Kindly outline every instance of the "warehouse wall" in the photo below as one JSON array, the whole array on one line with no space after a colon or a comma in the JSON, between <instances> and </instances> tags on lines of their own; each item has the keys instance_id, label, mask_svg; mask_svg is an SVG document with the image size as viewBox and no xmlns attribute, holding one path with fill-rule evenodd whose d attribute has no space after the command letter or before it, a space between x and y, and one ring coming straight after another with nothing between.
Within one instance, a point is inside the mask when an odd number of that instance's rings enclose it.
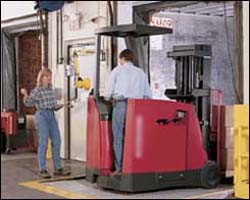
<instances>
[{"instance_id":1,"label":"warehouse wall","mask_svg":"<svg viewBox=\"0 0 250 200\"><path fill-rule=\"evenodd\" d=\"M151 49L151 74L153 87L160 87L157 89L153 88L156 92L158 97L163 96L162 94L166 88L170 88L174 86L174 68L175 62L166 56L166 52L172 51L173 45L198 44L208 44L212 45L212 61L211 88L220 89L223 91L223 103L228 104L233 104L234 102L232 79L232 74L230 68L230 60L226 43L224 19L221 17L216 17L195 15L183 14L167 14L163 13L158 15L159 16L172 18L173 24L173 34L165 35L156 39L151 40L151 43L157 43L158 49ZM233 19L228 17L228 25L230 37L229 39L230 43L230 48L232 48L233 34ZM151 46L155 46L155 44L151 44ZM156 86L153 85L157 82Z\"/></svg>"},{"instance_id":2,"label":"warehouse wall","mask_svg":"<svg viewBox=\"0 0 250 200\"><path fill-rule=\"evenodd\" d=\"M28 87L29 92L33 84L32 78L28 78L29 80L24 79L25 75L24 74L28 75L32 72L32 76L36 70L31 67L36 66L36 56L34 56L34 43L36 43L37 36L26 36L27 31L35 30L35 31L39 28L37 24L37 16L35 15L36 11L34 9L34 2L27 1L23 1L21 6L17 5L21 3L18 1L1 1L1 28L15 37L15 45L16 50L20 52L20 73L16 77L18 87L19 83L20 79L20 85ZM21 100L20 99L21 97L18 91L17 87L15 91L17 98L17 108L23 113L33 113L35 109L25 108ZM16 63L18 67L19 61L18 59ZM18 68L16 72L18 73ZM36 77L33 78L36 79Z\"/></svg>"},{"instance_id":3,"label":"warehouse wall","mask_svg":"<svg viewBox=\"0 0 250 200\"><path fill-rule=\"evenodd\" d=\"M232 81L232 73L230 67L230 61L226 43L226 39L224 19L221 17L201 16L186 14L162 14L159 16L172 18L173 22L173 34L169 34L162 37L160 36L151 37L151 59L150 63L151 71L151 85L153 92L155 98L166 99L164 92L166 88L170 88L175 86L174 81L174 61L166 57L167 51L172 51L172 47L175 45L192 44L196 43L201 44L211 44L213 52L212 63L212 76L211 84L212 88L221 89L223 92L223 104L234 104L234 95ZM118 2L118 24L132 23L132 7L135 2ZM233 52L233 18L227 18L230 38L229 39L231 52ZM120 50L126 47L124 41L119 39L118 48Z\"/></svg>"},{"instance_id":4,"label":"warehouse wall","mask_svg":"<svg viewBox=\"0 0 250 200\"><path fill-rule=\"evenodd\" d=\"M133 2L131 1L118 1L117 8L118 12L117 13L117 21L118 25L127 24L131 24L133 21L132 16L133 8L132 10ZM120 38L118 38L118 56L120 52L126 47L124 39Z\"/></svg>"},{"instance_id":5,"label":"warehouse wall","mask_svg":"<svg viewBox=\"0 0 250 200\"><path fill-rule=\"evenodd\" d=\"M41 68L41 43L39 39L38 41L38 32L33 31L31 32L29 31L18 37L18 83L19 87L18 92L21 88L25 88L27 89L29 93L36 85L37 74ZM25 114L35 114L35 107L26 107L23 102L22 96L20 94L19 96L19 105L20 113Z\"/></svg>"},{"instance_id":6,"label":"warehouse wall","mask_svg":"<svg viewBox=\"0 0 250 200\"><path fill-rule=\"evenodd\" d=\"M244 59L243 63L244 69L243 68L244 76L244 93L243 91L244 98L244 104L248 104L249 106L249 1L244 1L243 4L243 59Z\"/></svg>"},{"instance_id":7,"label":"warehouse wall","mask_svg":"<svg viewBox=\"0 0 250 200\"><path fill-rule=\"evenodd\" d=\"M63 97L60 103L64 103L67 99L67 81L65 75L65 66L67 63L67 46L75 44L95 43L95 37L94 32L96 28L106 26L109 22L108 18L107 5L107 1L74 1L73 3L65 4L63 8L63 46L57 46L57 36L59 36L59 42L60 40L60 30L57 31L57 13L53 12L49 14L49 67L51 67L53 74L53 83L56 88L62 89L62 93ZM74 145L71 145L71 158L74 159L85 160L86 158L85 152L86 132L86 98L81 98L81 97L73 102L74 108L71 109L71 120L68 120L66 108L62 109L56 113L62 141L61 156L63 158L67 158L68 154L67 149L68 149L67 132L68 121L71 121L71 141L72 143L77 140ZM63 65L58 65L57 60L57 51L59 54L62 47L64 60ZM75 29L71 27L77 24L73 15L74 13L78 13L81 17L80 23L80 27ZM109 65L103 65L103 69L107 69L108 72ZM80 118L79 118L77 113L83 113ZM72 149L72 148L76 148L74 153ZM76 151L81 151L80 155ZM81 123L77 123L80 119Z\"/></svg>"},{"instance_id":8,"label":"warehouse wall","mask_svg":"<svg viewBox=\"0 0 250 200\"><path fill-rule=\"evenodd\" d=\"M20 5L20 1L1 1L1 20L5 20L9 19L23 16L33 14L37 13L36 12L36 10L34 10L34 5L35 5L34 1L22 1L21 6Z\"/></svg>"}]
</instances>

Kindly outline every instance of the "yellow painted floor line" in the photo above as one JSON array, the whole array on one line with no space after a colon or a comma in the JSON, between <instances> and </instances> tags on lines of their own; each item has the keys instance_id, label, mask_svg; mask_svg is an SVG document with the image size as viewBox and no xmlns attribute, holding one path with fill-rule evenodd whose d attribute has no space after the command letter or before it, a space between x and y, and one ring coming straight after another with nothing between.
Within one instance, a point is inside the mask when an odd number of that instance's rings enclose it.
<instances>
[{"instance_id":1,"label":"yellow painted floor line","mask_svg":"<svg viewBox=\"0 0 250 200\"><path fill-rule=\"evenodd\" d=\"M207 197L211 195L215 195L226 192L233 192L233 189L229 189L227 190L219 191L215 192L212 192L204 194L193 196L185 198L183 199L203 199L201 198Z\"/></svg>"},{"instance_id":2,"label":"yellow painted floor line","mask_svg":"<svg viewBox=\"0 0 250 200\"><path fill-rule=\"evenodd\" d=\"M58 196L71 199L96 199L96 196L92 195L84 194L80 194L72 192L62 189L52 186L50 186L42 184L40 180L35 180L37 181L30 181L18 183L18 185L26 187L37 190L47 193L49 193Z\"/></svg>"}]
</instances>

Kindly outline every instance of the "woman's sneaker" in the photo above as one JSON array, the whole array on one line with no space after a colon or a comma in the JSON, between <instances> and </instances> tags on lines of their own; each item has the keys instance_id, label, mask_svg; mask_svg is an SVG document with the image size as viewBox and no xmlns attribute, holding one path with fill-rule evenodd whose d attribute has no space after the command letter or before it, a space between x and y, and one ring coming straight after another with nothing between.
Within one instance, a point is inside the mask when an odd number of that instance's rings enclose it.
<instances>
[{"instance_id":1,"label":"woman's sneaker","mask_svg":"<svg viewBox=\"0 0 250 200\"><path fill-rule=\"evenodd\" d=\"M54 176L68 176L72 173L71 172L62 168L60 169L58 169L54 171Z\"/></svg>"},{"instance_id":2,"label":"woman's sneaker","mask_svg":"<svg viewBox=\"0 0 250 200\"><path fill-rule=\"evenodd\" d=\"M39 177L42 178L46 179L51 178L51 176L47 170L43 170L39 172Z\"/></svg>"}]
</instances>

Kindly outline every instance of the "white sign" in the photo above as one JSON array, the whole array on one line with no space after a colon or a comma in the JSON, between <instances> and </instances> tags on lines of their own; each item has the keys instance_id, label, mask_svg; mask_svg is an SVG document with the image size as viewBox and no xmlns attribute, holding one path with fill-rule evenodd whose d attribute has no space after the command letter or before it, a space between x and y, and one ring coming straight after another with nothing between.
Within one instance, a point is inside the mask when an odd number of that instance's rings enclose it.
<instances>
[{"instance_id":1,"label":"white sign","mask_svg":"<svg viewBox=\"0 0 250 200\"><path fill-rule=\"evenodd\" d=\"M81 27L81 21L82 17L80 12L78 12L71 14L69 17L69 30L71 31L75 31L80 29Z\"/></svg>"},{"instance_id":2,"label":"white sign","mask_svg":"<svg viewBox=\"0 0 250 200\"><path fill-rule=\"evenodd\" d=\"M153 50L162 50L163 48L163 39L162 35L158 35L154 36L150 36L150 49Z\"/></svg>"},{"instance_id":3,"label":"white sign","mask_svg":"<svg viewBox=\"0 0 250 200\"><path fill-rule=\"evenodd\" d=\"M172 19L171 18L159 17L152 16L150 21L150 25L153 26L168 28L171 28L172 30L173 26L172 23Z\"/></svg>"}]
</instances>

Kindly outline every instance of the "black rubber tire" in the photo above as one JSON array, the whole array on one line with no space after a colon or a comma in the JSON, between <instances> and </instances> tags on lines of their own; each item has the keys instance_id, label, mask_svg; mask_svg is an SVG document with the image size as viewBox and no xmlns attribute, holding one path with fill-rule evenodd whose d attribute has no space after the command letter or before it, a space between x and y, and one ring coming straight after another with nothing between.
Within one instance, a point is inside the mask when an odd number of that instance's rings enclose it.
<instances>
[{"instance_id":1,"label":"black rubber tire","mask_svg":"<svg viewBox=\"0 0 250 200\"><path fill-rule=\"evenodd\" d=\"M85 175L86 173L86 180L91 183L96 183L98 175L94 173L94 171L90 169L86 168Z\"/></svg>"},{"instance_id":2,"label":"black rubber tire","mask_svg":"<svg viewBox=\"0 0 250 200\"><path fill-rule=\"evenodd\" d=\"M220 171L218 166L216 162L212 161L208 161L203 168L201 174L201 183L202 187L209 189L216 188L218 185L220 181Z\"/></svg>"},{"instance_id":3,"label":"black rubber tire","mask_svg":"<svg viewBox=\"0 0 250 200\"><path fill-rule=\"evenodd\" d=\"M1 153L5 153L6 149L6 137L5 133L1 132Z\"/></svg>"}]
</instances>

